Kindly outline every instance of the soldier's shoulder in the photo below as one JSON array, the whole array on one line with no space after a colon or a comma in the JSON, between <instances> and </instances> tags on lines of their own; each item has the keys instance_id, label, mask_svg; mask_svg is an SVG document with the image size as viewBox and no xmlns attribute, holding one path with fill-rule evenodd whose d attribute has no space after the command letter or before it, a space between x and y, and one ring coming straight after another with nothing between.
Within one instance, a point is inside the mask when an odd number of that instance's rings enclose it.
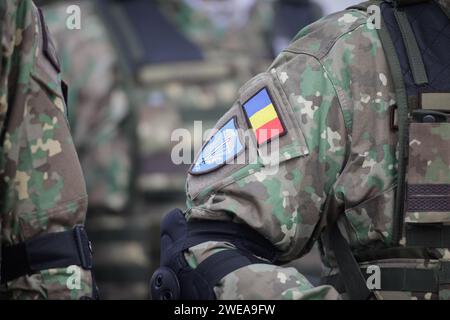
<instances>
[{"instance_id":1,"label":"soldier's shoulder","mask_svg":"<svg viewBox=\"0 0 450 320\"><path fill-rule=\"evenodd\" d=\"M315 57L320 60L330 53L333 47L339 44L345 44L345 42L354 42L354 39L359 37L362 31L367 29L369 15L365 11L353 9L338 12L325 17L306 27L299 32L286 50L290 52L310 55Z\"/></svg>"}]
</instances>

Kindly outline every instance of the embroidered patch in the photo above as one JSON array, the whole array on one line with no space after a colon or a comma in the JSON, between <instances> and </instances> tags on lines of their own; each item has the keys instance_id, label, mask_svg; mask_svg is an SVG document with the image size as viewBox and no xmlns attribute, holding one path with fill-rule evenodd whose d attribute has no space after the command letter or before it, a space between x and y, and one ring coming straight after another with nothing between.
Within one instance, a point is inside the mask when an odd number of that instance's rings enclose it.
<instances>
[{"instance_id":1,"label":"embroidered patch","mask_svg":"<svg viewBox=\"0 0 450 320\"><path fill-rule=\"evenodd\" d=\"M234 159L244 148L239 138L235 117L234 117L226 123L221 129L217 131L203 147L195 162L189 172L194 175L197 175L207 173L217 169Z\"/></svg>"},{"instance_id":2,"label":"embroidered patch","mask_svg":"<svg viewBox=\"0 0 450 320\"><path fill-rule=\"evenodd\" d=\"M287 132L281 120L278 111L269 94L267 88L264 88L243 104L243 108L249 123L254 132L255 133L258 145L262 144L269 141L274 138L284 135Z\"/></svg>"}]
</instances>

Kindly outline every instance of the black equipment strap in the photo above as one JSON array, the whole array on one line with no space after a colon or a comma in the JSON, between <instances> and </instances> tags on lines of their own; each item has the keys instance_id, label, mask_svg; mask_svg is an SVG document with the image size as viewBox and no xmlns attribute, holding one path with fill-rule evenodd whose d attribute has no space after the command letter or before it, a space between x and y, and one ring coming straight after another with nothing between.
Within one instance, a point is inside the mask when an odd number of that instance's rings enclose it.
<instances>
[{"instance_id":1,"label":"black equipment strap","mask_svg":"<svg viewBox=\"0 0 450 320\"><path fill-rule=\"evenodd\" d=\"M441 262L441 267L434 269L423 269L401 268L380 268L380 288L376 290L385 291L395 291L437 293L441 284L450 284L450 264L448 263ZM339 292L345 292L346 290L345 284L339 274L328 276L329 277L324 277L324 283L331 285ZM366 279L372 275L367 273L367 268L361 268L360 273L364 275Z\"/></svg>"},{"instance_id":2,"label":"black equipment strap","mask_svg":"<svg viewBox=\"0 0 450 320\"><path fill-rule=\"evenodd\" d=\"M438 248L450 248L450 225L434 224L421 224L407 223L405 232L406 236L406 245L409 247L415 247Z\"/></svg>"},{"instance_id":3,"label":"black equipment strap","mask_svg":"<svg viewBox=\"0 0 450 320\"><path fill-rule=\"evenodd\" d=\"M348 243L341 233L337 223L334 223L330 231L329 238L329 245L335 256L339 271L339 276L345 287L345 291L351 300L368 300L372 295L371 291L367 288L366 280L362 273L360 268L352 252Z\"/></svg>"},{"instance_id":4,"label":"black equipment strap","mask_svg":"<svg viewBox=\"0 0 450 320\"><path fill-rule=\"evenodd\" d=\"M406 172L406 167L408 155L408 150L409 146L408 141L409 132L408 127L408 102L405 85L401 68L399 58L390 34L383 18L381 28L378 32L388 63L395 88L398 123L398 138L399 142L398 159L398 174L395 201L393 228L393 237L392 241L394 245L399 243L402 235L404 203L405 198Z\"/></svg>"},{"instance_id":5,"label":"black equipment strap","mask_svg":"<svg viewBox=\"0 0 450 320\"><path fill-rule=\"evenodd\" d=\"M217 221L205 221L190 221L188 224L188 236L183 246L183 250L190 248L196 245L210 241L219 241L228 242L234 245L236 249L223 250L215 253L200 263L195 270L197 271L208 284L210 288L214 288L223 277L240 268L253 264L263 263L268 264L273 263L279 258L279 252L270 242L248 226L231 222Z\"/></svg>"},{"instance_id":6,"label":"black equipment strap","mask_svg":"<svg viewBox=\"0 0 450 320\"><path fill-rule=\"evenodd\" d=\"M53 268L63 268L72 265L77 265L87 270L92 269L92 248L85 229L82 225L77 225L73 229L68 231L48 234L36 237L15 245L2 247L1 276L1 283L5 283L24 275L35 273L41 270L45 270Z\"/></svg>"},{"instance_id":7,"label":"black equipment strap","mask_svg":"<svg viewBox=\"0 0 450 320\"><path fill-rule=\"evenodd\" d=\"M196 271L201 274L204 280L208 283L210 288L214 288L223 277L243 267L254 264L263 263L270 263L259 259L250 254L247 254L241 250L229 249L231 250L224 250L216 253L206 259L197 266Z\"/></svg>"},{"instance_id":8,"label":"black equipment strap","mask_svg":"<svg viewBox=\"0 0 450 320\"><path fill-rule=\"evenodd\" d=\"M174 209L164 217L161 223L161 268L154 275L154 280L159 277L172 285L176 282L166 269L168 268L175 272L179 282L182 278L189 283L197 281L203 282L208 285L203 287L200 283L196 283L205 290L203 298L212 298L214 294L208 295L205 291L211 291L224 276L240 268L253 264L259 263L272 264L278 260L280 253L272 243L262 235L247 225L228 221L217 221L193 219L187 221L183 212L179 209ZM185 251L200 244L213 241L229 243L235 247L216 252L192 269L184 258ZM161 284L154 283L152 296L157 297L164 293L162 280ZM182 292L190 290L182 288Z\"/></svg>"},{"instance_id":9,"label":"black equipment strap","mask_svg":"<svg viewBox=\"0 0 450 320\"><path fill-rule=\"evenodd\" d=\"M391 2L395 4L398 7L409 5L411 5L425 2L432 1L430 0L388 0L385 2Z\"/></svg>"},{"instance_id":10,"label":"black equipment strap","mask_svg":"<svg viewBox=\"0 0 450 320\"><path fill-rule=\"evenodd\" d=\"M406 49L411 69L415 83L419 86L424 85L429 83L428 78L423 59L421 54L412 28L406 13L396 8L394 11L395 18L399 27L401 33L402 39Z\"/></svg>"},{"instance_id":11,"label":"black equipment strap","mask_svg":"<svg viewBox=\"0 0 450 320\"><path fill-rule=\"evenodd\" d=\"M244 250L268 260L273 263L278 259L280 252L266 239L254 230L246 225L231 222L217 221L196 220L188 222L188 236L183 249L187 249L193 246L210 241L221 241L230 242L238 248Z\"/></svg>"}]
</instances>

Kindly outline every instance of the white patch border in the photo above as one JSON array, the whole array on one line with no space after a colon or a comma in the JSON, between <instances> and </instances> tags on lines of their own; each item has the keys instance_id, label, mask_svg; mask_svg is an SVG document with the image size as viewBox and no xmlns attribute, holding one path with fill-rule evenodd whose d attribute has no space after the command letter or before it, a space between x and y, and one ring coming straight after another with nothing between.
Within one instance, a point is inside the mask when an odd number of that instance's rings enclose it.
<instances>
[{"instance_id":1,"label":"white patch border","mask_svg":"<svg viewBox=\"0 0 450 320\"><path fill-rule=\"evenodd\" d=\"M218 129L216 131L204 144L196 157L194 162L190 167L188 171L189 175L198 176L210 173L215 171L221 168L231 161L235 159L246 150L246 145L242 142L242 138L239 133L239 129L237 115L234 115L228 120ZM193 170L197 163L205 148L217 133L218 133L231 121L233 121L237 135L237 136L242 147L240 151L235 154L227 159L222 163L217 165L214 167L207 170L200 171L194 172Z\"/></svg>"}]
</instances>

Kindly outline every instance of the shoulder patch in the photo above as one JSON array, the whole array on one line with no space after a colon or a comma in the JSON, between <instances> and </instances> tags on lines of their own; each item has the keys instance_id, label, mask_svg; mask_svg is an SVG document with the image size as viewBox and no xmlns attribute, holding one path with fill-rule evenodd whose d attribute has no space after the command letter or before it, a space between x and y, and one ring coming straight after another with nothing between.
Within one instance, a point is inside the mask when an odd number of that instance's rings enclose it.
<instances>
[{"instance_id":1,"label":"shoulder patch","mask_svg":"<svg viewBox=\"0 0 450 320\"><path fill-rule=\"evenodd\" d=\"M265 87L259 91L252 97L243 104L243 109L249 125L254 131L258 145L268 142L273 139L281 136L287 133L287 131L279 115L277 107L273 101L267 89Z\"/></svg>"},{"instance_id":2,"label":"shoulder patch","mask_svg":"<svg viewBox=\"0 0 450 320\"><path fill-rule=\"evenodd\" d=\"M244 147L240 140L237 126L236 117L233 117L224 125L206 142L196 160L188 172L193 175L199 175L211 172L218 169L234 159L240 152L244 150Z\"/></svg>"}]
</instances>

